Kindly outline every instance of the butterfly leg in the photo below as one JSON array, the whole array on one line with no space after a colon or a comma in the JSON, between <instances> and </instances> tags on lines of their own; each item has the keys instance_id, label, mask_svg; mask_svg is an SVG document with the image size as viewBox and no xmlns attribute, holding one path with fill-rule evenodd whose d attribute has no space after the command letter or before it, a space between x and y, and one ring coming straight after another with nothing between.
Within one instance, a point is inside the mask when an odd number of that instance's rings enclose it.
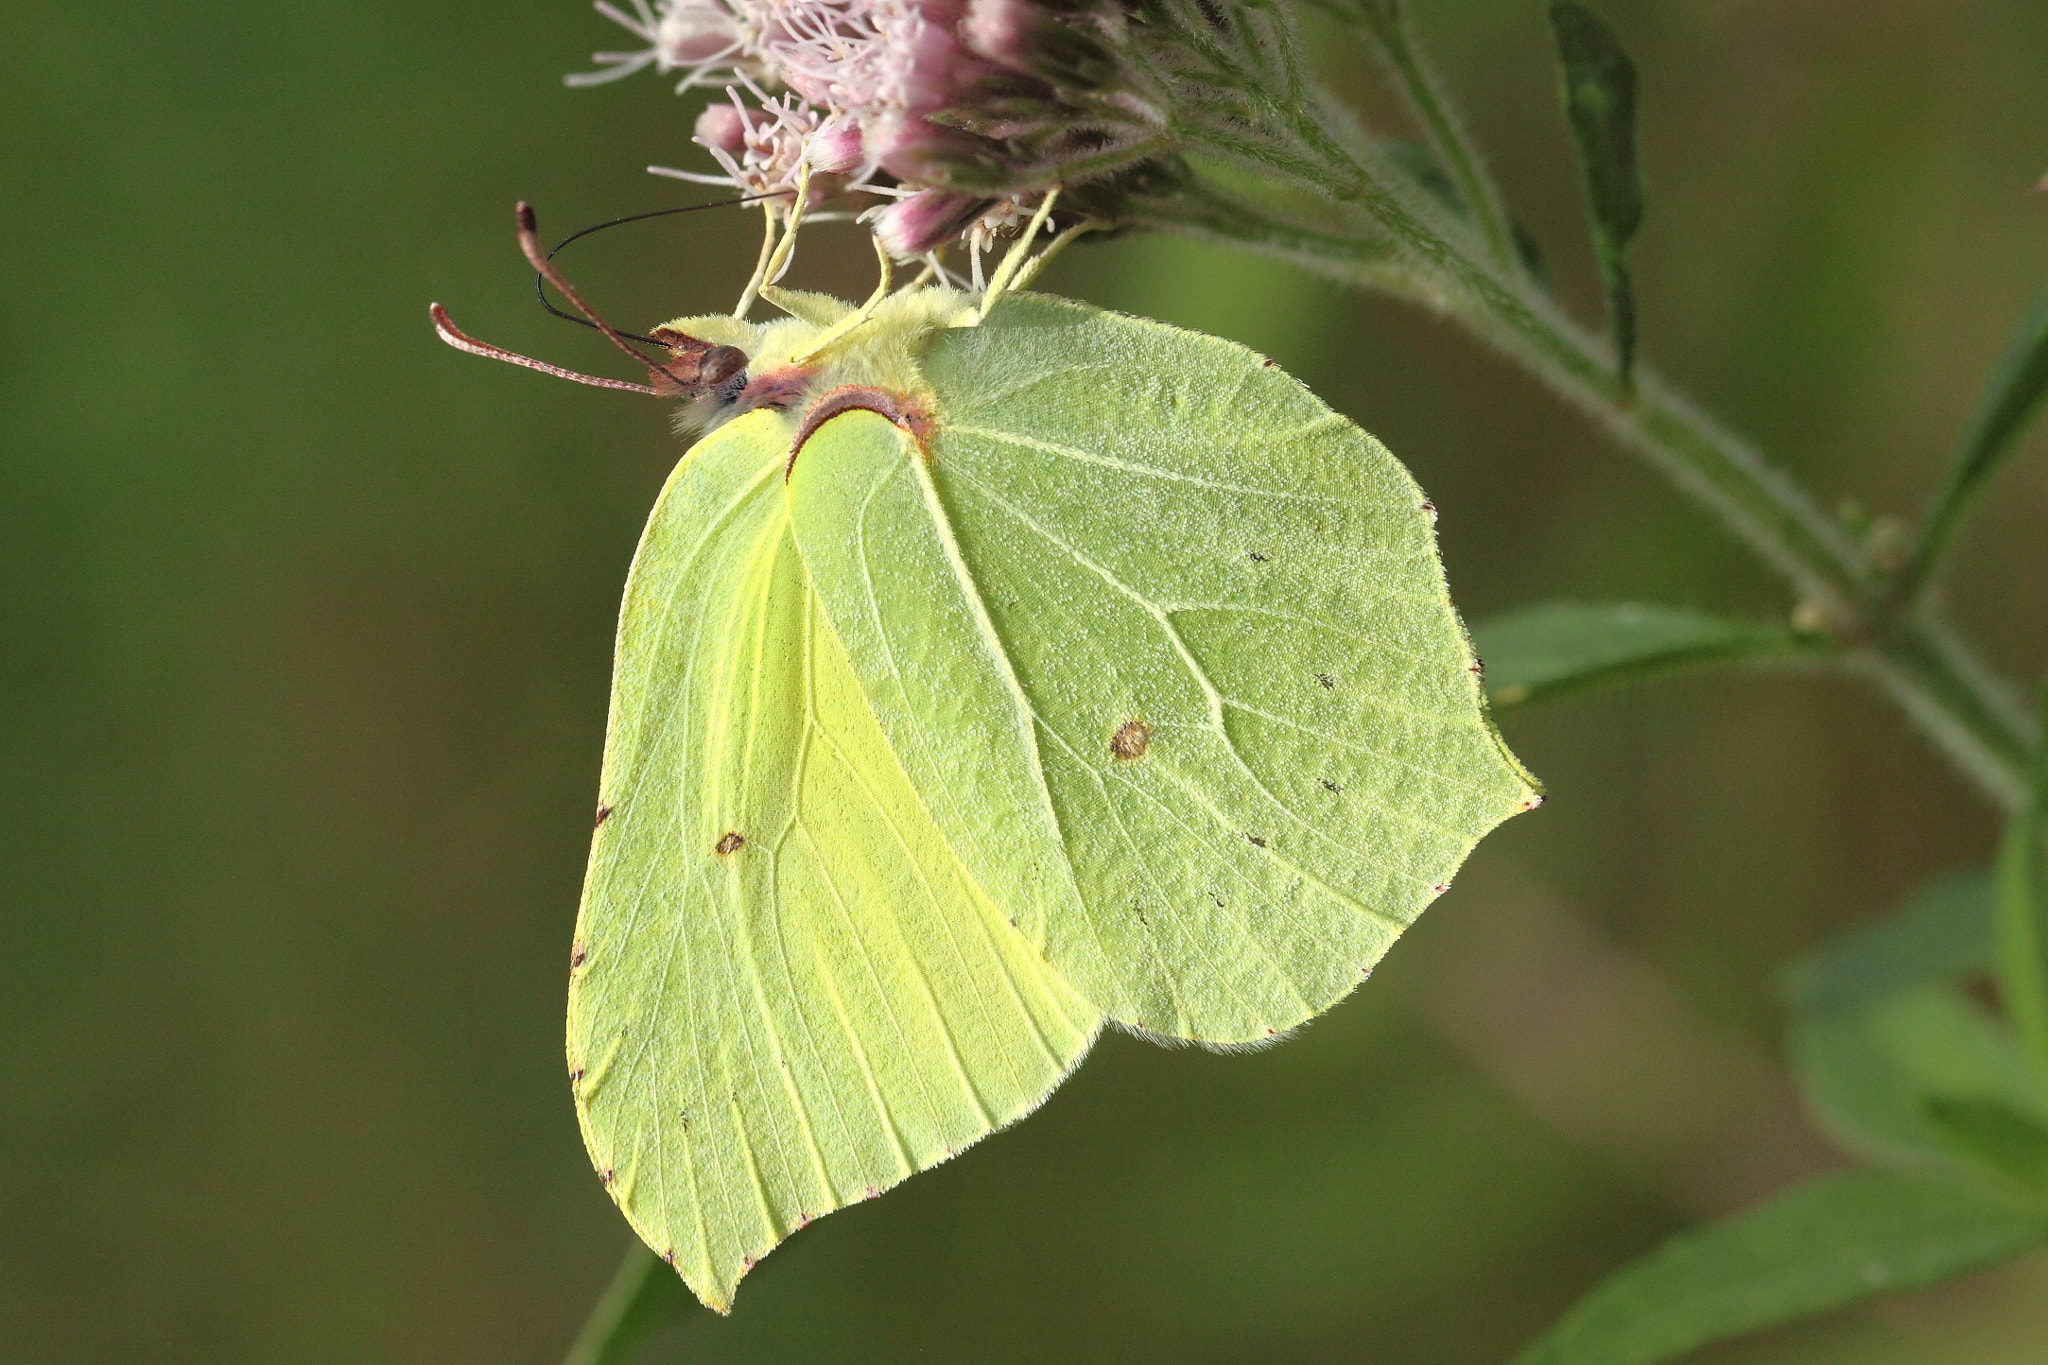
<instances>
[{"instance_id":1,"label":"butterfly leg","mask_svg":"<svg viewBox=\"0 0 2048 1365\"><path fill-rule=\"evenodd\" d=\"M1008 287L1013 291L1025 289L1047 262L1084 232L1110 226L1103 220L1090 218L1062 230L1044 249L1022 266Z\"/></svg>"},{"instance_id":2,"label":"butterfly leg","mask_svg":"<svg viewBox=\"0 0 2048 1365\"><path fill-rule=\"evenodd\" d=\"M764 204L765 230L763 242L754 271L732 313L732 317L743 319L758 295L759 289L766 279L768 266L778 239L778 222L773 204Z\"/></svg>"},{"instance_id":3,"label":"butterfly leg","mask_svg":"<svg viewBox=\"0 0 2048 1365\"><path fill-rule=\"evenodd\" d=\"M869 298L857 309L821 333L800 351L791 356L790 364L803 365L870 319L889 294L892 278L892 260L878 237L874 241L879 264L879 282Z\"/></svg>"},{"instance_id":4,"label":"butterfly leg","mask_svg":"<svg viewBox=\"0 0 2048 1365\"><path fill-rule=\"evenodd\" d=\"M795 198L788 212L787 224L778 237L775 207L772 202L765 205L766 231L762 251L755 270L733 312L734 317L743 318L764 285L778 281L786 270L792 254L797 233L802 223L808 196L810 169L807 162L798 168Z\"/></svg>"},{"instance_id":5,"label":"butterfly leg","mask_svg":"<svg viewBox=\"0 0 2048 1365\"><path fill-rule=\"evenodd\" d=\"M985 318L996 302L1013 284L1037 235L1043 227L1060 192L1059 186L1055 186L1047 191L1025 231L1005 255L1001 263L988 283L980 309L980 316Z\"/></svg>"}]
</instances>

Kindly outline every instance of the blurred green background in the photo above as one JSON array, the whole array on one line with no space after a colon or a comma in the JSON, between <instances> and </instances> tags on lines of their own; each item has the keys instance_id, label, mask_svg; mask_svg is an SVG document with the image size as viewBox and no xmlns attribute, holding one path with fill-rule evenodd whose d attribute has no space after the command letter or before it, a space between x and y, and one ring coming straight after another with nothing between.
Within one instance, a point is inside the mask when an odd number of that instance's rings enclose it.
<instances>
[{"instance_id":1,"label":"blurred green background","mask_svg":"<svg viewBox=\"0 0 2048 1365\"><path fill-rule=\"evenodd\" d=\"M455 354L430 334L430 298L479 336L568 364L621 372L593 338L541 315L512 242L510 204L532 198L548 235L687 197L641 167L688 160L691 107L653 76L577 93L558 78L624 37L576 1L302 0L291 5L15 6L0 22L0 157L9 230L0 330L0 1360L546 1362L559 1357L628 1238L580 1150L559 1051L566 959L599 762L615 601L640 522L677 450L660 407ZM694 1315L664 1348L689 1361L1501 1361L1603 1272L1698 1217L1730 1208L1829 1162L1781 1077L1770 973L1800 948L1992 846L1992 815L1885 707L1844 681L1782 676L1679 682L1507 717L1506 730L1553 800L1500 833L1364 989L1287 1045L1251 1057L1163 1051L1114 1035L1036 1117L952 1163L802 1233L749 1277L732 1319ZM1647 355L1826 496L1911 514L1994 357L2048 273L2048 203L2026 189L2048 166L2048 6L2023 0L1605 0L1643 71L1650 212L1637 257ZM1131 240L1071 253L1050 288L1233 336L1270 353L1394 447L1437 501L1452 586L1469 617L1556 596L1635 598L1779 614L1789 603L1723 534L1530 382L1436 319L1170 240ZM1537 0L1413 4L1569 303L1598 310ZM1713 1361L2037 1361L2048 1353L2048 1258L1718 1351ZM1968 532L1949 589L1956 614L1999 665L2029 677L2048 664L2047 444L2038 431ZM565 258L588 295L628 326L727 307L752 258L756 219L732 210L619 228ZM857 294L872 265L851 231L822 229L806 249L799 281ZM1335 78L1396 127L1360 53L1318 38Z\"/></svg>"}]
</instances>

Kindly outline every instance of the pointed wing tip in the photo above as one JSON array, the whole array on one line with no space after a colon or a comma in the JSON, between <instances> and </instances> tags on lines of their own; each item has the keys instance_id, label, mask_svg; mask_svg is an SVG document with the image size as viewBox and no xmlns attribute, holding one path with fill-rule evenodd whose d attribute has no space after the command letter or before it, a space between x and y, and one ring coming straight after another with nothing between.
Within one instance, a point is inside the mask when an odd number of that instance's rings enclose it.
<instances>
[{"instance_id":1,"label":"pointed wing tip","mask_svg":"<svg viewBox=\"0 0 2048 1365\"><path fill-rule=\"evenodd\" d=\"M749 1257L729 1280L713 1285L702 1284L696 1277L678 1270L678 1274L691 1291L705 1307L722 1317L730 1316L739 1283L758 1262L759 1257Z\"/></svg>"},{"instance_id":2,"label":"pointed wing tip","mask_svg":"<svg viewBox=\"0 0 2048 1365\"><path fill-rule=\"evenodd\" d=\"M700 1277L677 1266L675 1251L657 1251L656 1255L682 1281L684 1285L703 1306L722 1317L730 1315L738 1284L758 1258L751 1258L729 1280L707 1285Z\"/></svg>"}]
</instances>

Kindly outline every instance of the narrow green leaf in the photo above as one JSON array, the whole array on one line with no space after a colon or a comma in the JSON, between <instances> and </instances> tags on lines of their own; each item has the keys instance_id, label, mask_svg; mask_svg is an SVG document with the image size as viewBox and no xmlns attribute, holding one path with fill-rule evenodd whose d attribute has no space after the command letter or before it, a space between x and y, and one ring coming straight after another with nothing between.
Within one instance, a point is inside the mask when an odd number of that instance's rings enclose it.
<instances>
[{"instance_id":1,"label":"narrow green leaf","mask_svg":"<svg viewBox=\"0 0 2048 1365\"><path fill-rule=\"evenodd\" d=\"M1432 149L1425 143L1414 139L1391 137L1382 140L1380 145L1387 157L1409 175L1430 197L1447 210L1462 217L1469 216L1469 208L1463 195Z\"/></svg>"},{"instance_id":2,"label":"narrow green leaf","mask_svg":"<svg viewBox=\"0 0 2048 1365\"><path fill-rule=\"evenodd\" d=\"M1679 1236L1596 1287L1545 1336L1516 1359L1516 1365L1644 1365L1669 1360L1710 1342L1836 1309L1878 1294L1919 1287L2001 1259L2048 1237L2048 1221L1958 1183L1885 1171L1858 1170L1823 1177L1717 1224Z\"/></svg>"},{"instance_id":3,"label":"narrow green leaf","mask_svg":"<svg viewBox=\"0 0 2048 1365\"><path fill-rule=\"evenodd\" d=\"M1409 175L1416 185L1447 210L1463 218L1471 217L1467 198L1428 144L1407 138L1385 138L1380 144L1388 159ZM1540 245L1530 231L1520 222L1510 219L1505 227L1514 255L1533 283L1547 289L1548 281Z\"/></svg>"},{"instance_id":4,"label":"narrow green leaf","mask_svg":"<svg viewBox=\"0 0 2048 1365\"><path fill-rule=\"evenodd\" d=\"M1988 384L1952 460L1948 478L1929 511L1919 541L1897 579L1895 591L1903 596L1917 590L1932 572L1967 507L2010 453L2016 440L2048 394L2048 291L2043 292L2010 344Z\"/></svg>"},{"instance_id":5,"label":"narrow green leaf","mask_svg":"<svg viewBox=\"0 0 2048 1365\"><path fill-rule=\"evenodd\" d=\"M1972 489L1989 475L2048 395L2048 292L2043 293L2014 337L1986 389L1967 434L1958 451L1956 481Z\"/></svg>"},{"instance_id":6,"label":"narrow green leaf","mask_svg":"<svg viewBox=\"0 0 2048 1365\"><path fill-rule=\"evenodd\" d=\"M1565 693L1703 665L1821 652L1825 642L1771 624L1721 618L1686 609L1634 604L1551 603L1529 608L1474 626L1474 642L1485 663L1490 702L1497 707L1549 699Z\"/></svg>"},{"instance_id":7,"label":"narrow green leaf","mask_svg":"<svg viewBox=\"0 0 2048 1365\"><path fill-rule=\"evenodd\" d=\"M1839 1012L1915 986L1948 981L1990 970L1992 958L1992 879L1989 869L1977 868L1944 876L1916 893L1892 916L1849 932L1794 965L1787 975L1786 998L1792 1009L1807 1012Z\"/></svg>"},{"instance_id":8,"label":"narrow green leaf","mask_svg":"<svg viewBox=\"0 0 2048 1365\"><path fill-rule=\"evenodd\" d=\"M1976 1158L1974 1149L1959 1148L1953 1131L1930 1117L1929 1103L1938 1097L1966 1096L1995 1101L2018 1112L2043 1113L2041 1096L2024 1059L1998 1021L1952 986L1938 984L1920 986L1844 1009L1794 1016L1788 1046L1792 1067L1817 1124L1845 1149L1871 1160L1900 1165L1953 1165Z\"/></svg>"},{"instance_id":9,"label":"narrow green leaf","mask_svg":"<svg viewBox=\"0 0 2048 1365\"><path fill-rule=\"evenodd\" d=\"M2037 741L2033 766L2031 799L2009 821L1999 854L1995 886L1996 968L2001 1000L2018 1036L2042 1076L2048 1079L2048 864L2048 778L2048 738ZM2048 687L2043 690L2044 709L2048 709Z\"/></svg>"},{"instance_id":10,"label":"narrow green leaf","mask_svg":"<svg viewBox=\"0 0 2048 1365\"><path fill-rule=\"evenodd\" d=\"M649 1340L696 1307L694 1297L681 1279L666 1267L650 1250L636 1240L564 1359L564 1365L626 1365Z\"/></svg>"},{"instance_id":11,"label":"narrow green leaf","mask_svg":"<svg viewBox=\"0 0 2048 1365\"><path fill-rule=\"evenodd\" d=\"M1948 1141L1960 1156L2037 1192L2048 1186L2048 1124L1998 1099L1975 1096L1934 1096L1923 1103L1929 1124Z\"/></svg>"},{"instance_id":12,"label":"narrow green leaf","mask_svg":"<svg viewBox=\"0 0 2048 1365\"><path fill-rule=\"evenodd\" d=\"M1464 126L1446 89L1416 40L1400 0L1318 0L1323 6L1361 26L1369 33L1388 71L1429 141L1431 156L1455 187L1461 213L1474 221L1496 267L1512 268L1519 253L1516 232L1477 148Z\"/></svg>"},{"instance_id":13,"label":"narrow green leaf","mask_svg":"<svg viewBox=\"0 0 2048 1365\"><path fill-rule=\"evenodd\" d=\"M1626 383L1631 372L1635 325L1632 289L1625 263L1626 248L1641 223L1644 198L1636 158L1635 123L1638 82L1636 70L1607 22L1576 0L1553 0L1549 15L1559 51L1562 103L1577 157L1592 220L1595 254L1604 281L1621 378Z\"/></svg>"}]
</instances>

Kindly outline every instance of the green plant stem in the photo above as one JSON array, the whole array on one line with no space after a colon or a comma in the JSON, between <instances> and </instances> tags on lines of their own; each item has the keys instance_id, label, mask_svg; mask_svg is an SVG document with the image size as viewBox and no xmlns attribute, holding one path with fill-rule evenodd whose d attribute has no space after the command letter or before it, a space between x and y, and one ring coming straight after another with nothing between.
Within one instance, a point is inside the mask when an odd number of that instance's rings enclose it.
<instances>
[{"instance_id":1,"label":"green plant stem","mask_svg":"<svg viewBox=\"0 0 2048 1365\"><path fill-rule=\"evenodd\" d=\"M1984 479L1973 470L1958 466L1938 494L1911 548L1889 587L1886 600L1899 611L1910 609L1928 589L1939 565Z\"/></svg>"},{"instance_id":2,"label":"green plant stem","mask_svg":"<svg viewBox=\"0 0 2048 1365\"><path fill-rule=\"evenodd\" d=\"M2000 1003L2038 1077L2048 1078L2048 975L2044 975L2044 949L2039 891L2042 827L2039 810L2030 806L2012 817L2002 841L1997 862L1996 923L1996 971Z\"/></svg>"},{"instance_id":3,"label":"green plant stem","mask_svg":"<svg viewBox=\"0 0 2048 1365\"><path fill-rule=\"evenodd\" d=\"M1507 215L1482 159L1464 131L1434 72L1414 40L1403 7L1392 0L1366 0L1357 7L1356 18L1373 37L1381 56L1472 214L1494 268L1502 273L1520 275L1520 265Z\"/></svg>"},{"instance_id":4,"label":"green plant stem","mask_svg":"<svg viewBox=\"0 0 2048 1365\"><path fill-rule=\"evenodd\" d=\"M696 1307L694 1299L679 1277L636 1238L564 1359L563 1365L627 1365L648 1341Z\"/></svg>"},{"instance_id":5,"label":"green plant stem","mask_svg":"<svg viewBox=\"0 0 2048 1365\"><path fill-rule=\"evenodd\" d=\"M1400 293L1440 308L1535 375L1709 510L1792 585L1806 611L1850 647L1848 654L1996 804L2013 811L2027 799L2027 761L2038 728L1996 680L1924 610L1900 612L1887 600L1885 578L1836 522L1784 474L1645 369L1624 388L1605 345L1572 322L1543 294L1459 248L1456 224L1438 225L1422 194L1401 192L1399 173L1334 150L1310 100L1296 113L1304 150L1325 161L1325 175L1287 188L1312 193L1343 177L1331 223L1306 225L1219 190L1187 190L1167 214L1189 231L1289 259L1354 285ZM1402 258L1402 268L1388 269L1388 245Z\"/></svg>"},{"instance_id":6,"label":"green plant stem","mask_svg":"<svg viewBox=\"0 0 2048 1365\"><path fill-rule=\"evenodd\" d=\"M1712 512L1787 580L1836 635L1853 645L1851 657L1986 794L2009 811L2026 800L2026 763L2034 738L2028 719L1987 671L1937 623L1922 615L1903 617L1885 614L1879 575L1840 531L1787 477L1643 370L1633 397L1621 390L1592 344L1577 329L1513 299L1485 311L1458 315L1546 380L1557 391Z\"/></svg>"},{"instance_id":7,"label":"green plant stem","mask_svg":"<svg viewBox=\"0 0 2048 1365\"><path fill-rule=\"evenodd\" d=\"M2001 1001L2008 1018L2039 1078L2048 1081L2048 886L2044 886L2044 874L2048 874L2048 741L2037 745L2030 764L2028 802L2010 818L1999 852L1994 885L1995 967ZM2042 686L2039 704L2044 723L2048 723L2048 685Z\"/></svg>"},{"instance_id":8,"label":"green plant stem","mask_svg":"<svg viewBox=\"0 0 2048 1365\"><path fill-rule=\"evenodd\" d=\"M2025 765L2031 730L2023 716L2015 715L2003 685L1937 623L1923 621L1893 632L1881 645L1863 647L1845 656L1846 662L1877 685L1960 770L2007 813L2019 809L2026 801Z\"/></svg>"}]
</instances>

